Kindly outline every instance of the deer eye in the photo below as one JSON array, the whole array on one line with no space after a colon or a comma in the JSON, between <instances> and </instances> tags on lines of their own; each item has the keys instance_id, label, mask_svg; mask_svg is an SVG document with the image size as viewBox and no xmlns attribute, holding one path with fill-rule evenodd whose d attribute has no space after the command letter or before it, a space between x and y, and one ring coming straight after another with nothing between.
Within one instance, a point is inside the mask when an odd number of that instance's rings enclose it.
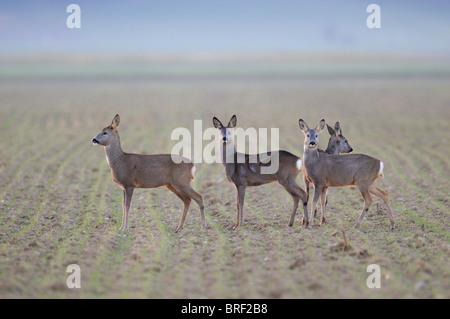
<instances>
[{"instance_id":1,"label":"deer eye","mask_svg":"<svg viewBox=\"0 0 450 319\"><path fill-rule=\"evenodd\" d=\"M308 135L307 133L307 137L310 137L309 133Z\"/></svg>"},{"instance_id":2,"label":"deer eye","mask_svg":"<svg viewBox=\"0 0 450 319\"><path fill-rule=\"evenodd\" d=\"M102 135L106 135L107 134L106 130L105 133L104 131Z\"/></svg>"},{"instance_id":3,"label":"deer eye","mask_svg":"<svg viewBox=\"0 0 450 319\"><path fill-rule=\"evenodd\" d=\"M319 135L315 135L316 139L318 136Z\"/></svg>"}]
</instances>

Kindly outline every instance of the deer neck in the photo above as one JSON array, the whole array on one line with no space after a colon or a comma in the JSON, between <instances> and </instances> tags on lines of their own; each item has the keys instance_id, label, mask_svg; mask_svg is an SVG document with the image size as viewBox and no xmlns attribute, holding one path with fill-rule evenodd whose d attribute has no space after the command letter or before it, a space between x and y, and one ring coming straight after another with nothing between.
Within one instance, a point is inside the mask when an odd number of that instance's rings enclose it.
<instances>
[{"instance_id":1,"label":"deer neck","mask_svg":"<svg viewBox=\"0 0 450 319\"><path fill-rule=\"evenodd\" d=\"M236 173L237 152L234 144L230 145L229 144L226 146L221 145L221 157L222 163L225 169L225 173L228 179L228 180L232 181Z\"/></svg>"},{"instance_id":2,"label":"deer neck","mask_svg":"<svg viewBox=\"0 0 450 319\"><path fill-rule=\"evenodd\" d=\"M333 143L330 142L327 147L326 152L327 153L333 155L339 155L339 152L337 146Z\"/></svg>"},{"instance_id":3,"label":"deer neck","mask_svg":"<svg viewBox=\"0 0 450 319\"><path fill-rule=\"evenodd\" d=\"M319 151L318 147L312 148L310 148L305 145L304 144L304 148L303 159L304 165L307 165L307 163L310 163L315 161L319 159Z\"/></svg>"},{"instance_id":4,"label":"deer neck","mask_svg":"<svg viewBox=\"0 0 450 319\"><path fill-rule=\"evenodd\" d=\"M237 153L236 148L234 144L228 144L225 146L221 145L221 156L222 164L225 166L232 164L234 164L236 161L236 155Z\"/></svg>"},{"instance_id":5,"label":"deer neck","mask_svg":"<svg viewBox=\"0 0 450 319\"><path fill-rule=\"evenodd\" d=\"M118 163L120 163L124 156L124 151L123 153L120 143L120 141L117 137L117 140L113 142L113 143L106 146L105 147L106 159L110 168L114 169L114 167L116 167Z\"/></svg>"}]
</instances>

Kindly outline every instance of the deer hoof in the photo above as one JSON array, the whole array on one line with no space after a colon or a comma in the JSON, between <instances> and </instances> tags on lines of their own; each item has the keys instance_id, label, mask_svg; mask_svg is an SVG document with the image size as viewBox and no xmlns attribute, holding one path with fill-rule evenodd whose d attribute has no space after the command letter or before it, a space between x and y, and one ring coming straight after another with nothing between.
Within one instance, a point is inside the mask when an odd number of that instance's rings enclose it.
<instances>
[{"instance_id":1,"label":"deer hoof","mask_svg":"<svg viewBox=\"0 0 450 319\"><path fill-rule=\"evenodd\" d=\"M320 219L321 225L327 224L327 221L325 217L321 217L321 221Z\"/></svg>"},{"instance_id":2,"label":"deer hoof","mask_svg":"<svg viewBox=\"0 0 450 319\"><path fill-rule=\"evenodd\" d=\"M305 219L303 216L301 222L305 227L306 228L308 228L309 224L310 225L309 221L305 220Z\"/></svg>"}]
</instances>

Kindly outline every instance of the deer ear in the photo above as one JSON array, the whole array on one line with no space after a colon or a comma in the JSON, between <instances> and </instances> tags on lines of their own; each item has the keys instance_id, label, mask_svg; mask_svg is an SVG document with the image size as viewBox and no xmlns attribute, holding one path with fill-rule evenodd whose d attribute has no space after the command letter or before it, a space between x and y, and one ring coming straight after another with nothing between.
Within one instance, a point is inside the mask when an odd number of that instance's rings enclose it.
<instances>
[{"instance_id":1,"label":"deer ear","mask_svg":"<svg viewBox=\"0 0 450 319\"><path fill-rule=\"evenodd\" d=\"M115 127L119 126L120 120L120 118L118 114L116 114L116 115L113 119L111 125L113 128L117 128Z\"/></svg>"},{"instance_id":2,"label":"deer ear","mask_svg":"<svg viewBox=\"0 0 450 319\"><path fill-rule=\"evenodd\" d=\"M233 128L237 125L236 124L237 120L236 115L233 115L228 124L228 127Z\"/></svg>"},{"instance_id":3,"label":"deer ear","mask_svg":"<svg viewBox=\"0 0 450 319\"><path fill-rule=\"evenodd\" d=\"M335 125L334 130L335 128L336 134L337 135L342 135L342 132L340 127L340 123L338 122L336 122Z\"/></svg>"},{"instance_id":4,"label":"deer ear","mask_svg":"<svg viewBox=\"0 0 450 319\"><path fill-rule=\"evenodd\" d=\"M218 129L222 129L223 128L223 124L220 121L220 120L215 117L213 117L213 121L214 127Z\"/></svg>"},{"instance_id":5,"label":"deer ear","mask_svg":"<svg viewBox=\"0 0 450 319\"><path fill-rule=\"evenodd\" d=\"M334 136L336 133L336 131L331 127L327 124L326 126L327 126L328 131L331 136Z\"/></svg>"},{"instance_id":6,"label":"deer ear","mask_svg":"<svg viewBox=\"0 0 450 319\"><path fill-rule=\"evenodd\" d=\"M302 131L306 132L309 128L305 121L301 119L299 119L299 126Z\"/></svg>"},{"instance_id":7,"label":"deer ear","mask_svg":"<svg viewBox=\"0 0 450 319\"><path fill-rule=\"evenodd\" d=\"M324 119L322 119L317 125L315 128L315 129L318 133L324 128L326 123Z\"/></svg>"}]
</instances>

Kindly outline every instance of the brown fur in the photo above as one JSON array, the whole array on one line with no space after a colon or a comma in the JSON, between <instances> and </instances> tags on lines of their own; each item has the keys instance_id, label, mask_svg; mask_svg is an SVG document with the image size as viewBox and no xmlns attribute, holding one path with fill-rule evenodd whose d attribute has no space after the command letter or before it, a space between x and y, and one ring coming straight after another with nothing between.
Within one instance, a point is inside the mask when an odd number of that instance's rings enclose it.
<instances>
[{"instance_id":1,"label":"brown fur","mask_svg":"<svg viewBox=\"0 0 450 319\"><path fill-rule=\"evenodd\" d=\"M360 191L365 203L364 207L354 227L358 228L372 201L370 194L371 193L381 198L387 207L391 228L394 229L395 225L389 198L386 192L380 189L376 185L376 180L381 174L381 163L378 159L362 154L332 155L322 152L318 150L318 135L325 125L325 120L321 120L314 129L310 129L304 121L300 119L299 125L305 135L303 161L304 169L307 180L313 184L315 191L311 211L312 216L320 195L322 207L322 214L321 223L326 223L326 216L325 201L328 187L333 187L354 186ZM313 223L313 217L310 222Z\"/></svg>"},{"instance_id":2,"label":"brown fur","mask_svg":"<svg viewBox=\"0 0 450 319\"><path fill-rule=\"evenodd\" d=\"M223 138L222 151L222 160L228 180L234 184L237 190L237 198L236 202L237 210L236 221L233 228L236 229L239 225L243 223L245 190L249 186L257 186L273 182L277 182L281 184L291 196L294 202L288 226L293 225L299 200L302 200L304 211L304 217L307 217L307 195L305 191L299 187L295 181L300 171L297 167L297 162L300 158L286 151L281 151L273 152L266 154L270 157L278 155L279 161L279 167L277 172L273 174L261 174L261 166L269 165L266 161L267 155L257 154L257 163L249 163L249 154L241 154L237 153L233 143L225 138L230 134L226 131L235 127L237 119L234 115L227 126L223 126L221 122L216 118L213 119L214 126L221 131L221 138ZM226 163L227 152L232 152L234 160L232 163ZM239 163L237 159L239 155L245 155L245 163Z\"/></svg>"},{"instance_id":3,"label":"brown fur","mask_svg":"<svg viewBox=\"0 0 450 319\"><path fill-rule=\"evenodd\" d=\"M193 178L192 170L193 164L186 161L178 164L173 162L171 154L146 155L126 153L122 151L119 135L117 129L120 119L117 114L110 126L106 127L93 139L93 143L103 145L105 149L107 161L111 169L112 180L121 187L123 191L123 214L121 230L125 230L128 225L128 216L132 195L135 188L153 188L165 186L181 199L184 204L182 216L176 231L181 230L183 226L191 200L194 199L199 206L202 220L202 231L206 226L204 215L204 208L202 196L192 189L190 183ZM180 160L184 158L178 157Z\"/></svg>"},{"instance_id":4,"label":"brown fur","mask_svg":"<svg viewBox=\"0 0 450 319\"><path fill-rule=\"evenodd\" d=\"M324 152L331 155L338 155L342 153L351 153L353 150L349 144L347 139L342 135L342 131L339 122L336 122L334 128L330 127L327 123L327 128L330 135L327 148ZM306 173L303 173L303 182L309 199L309 182L306 177ZM325 207L327 204L329 199L325 198ZM314 212L313 217L316 217L317 209ZM319 152L323 152L321 149ZM304 171L304 166L303 169Z\"/></svg>"}]
</instances>

